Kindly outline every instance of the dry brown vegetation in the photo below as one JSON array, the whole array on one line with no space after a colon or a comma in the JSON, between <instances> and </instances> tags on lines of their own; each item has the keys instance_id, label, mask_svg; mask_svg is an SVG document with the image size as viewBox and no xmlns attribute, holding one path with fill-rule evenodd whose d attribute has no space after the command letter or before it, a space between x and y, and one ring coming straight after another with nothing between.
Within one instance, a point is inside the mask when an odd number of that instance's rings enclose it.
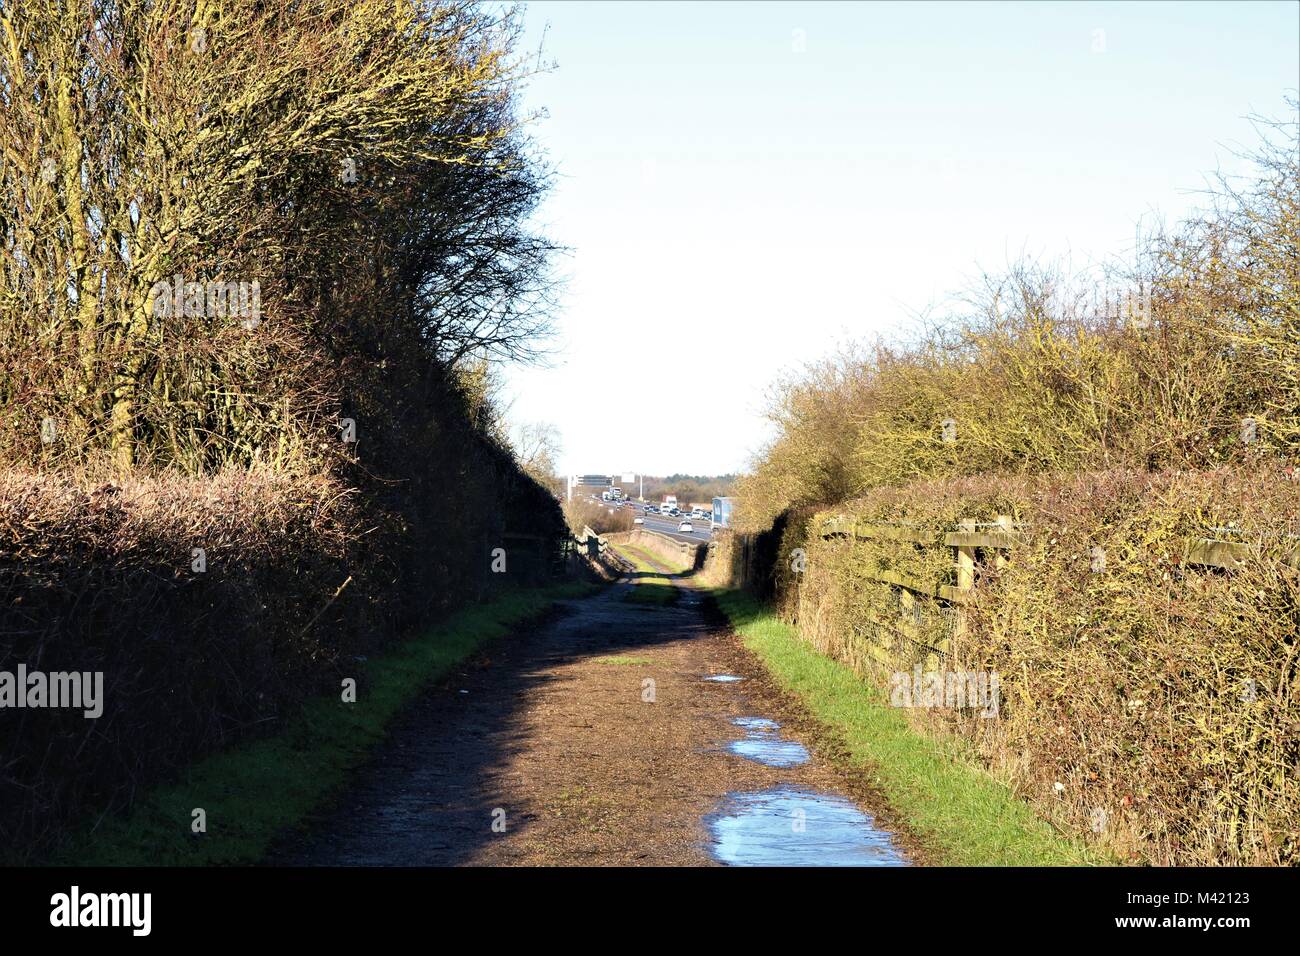
<instances>
[{"instance_id":1,"label":"dry brown vegetation","mask_svg":"<svg viewBox=\"0 0 1300 956\"><path fill-rule=\"evenodd\" d=\"M336 450L340 410L374 368L533 349L544 322L539 277L549 246L522 227L542 184L517 128L512 93L522 76L510 53L515 27L463 2L420 4L384 0L208 3L24 0L0 4L5 42L0 44L3 221L0 225L0 301L3 311L0 447L12 458L53 466L107 452L117 464L158 463L194 471L257 460L279 467L326 458ZM253 329L203 293L215 282L259 283L261 321ZM178 313L157 307L155 286L179 275L197 298ZM41 424L53 421L55 439L43 441Z\"/></svg>"},{"instance_id":2,"label":"dry brown vegetation","mask_svg":"<svg viewBox=\"0 0 1300 956\"><path fill-rule=\"evenodd\" d=\"M570 530L576 535L581 533L585 526L599 534L623 532L632 530L634 514L630 508L576 498L564 505L564 514Z\"/></svg>"},{"instance_id":3,"label":"dry brown vegetation","mask_svg":"<svg viewBox=\"0 0 1300 956\"><path fill-rule=\"evenodd\" d=\"M1001 674L1003 707L997 721L952 711L913 711L919 729L968 741L972 757L1006 779L1046 817L1124 859L1169 864L1294 864L1300 857L1300 704L1297 700L1300 488L1293 480L1300 428L1300 162L1295 119L1267 127L1255 181L1238 188L1224 183L1204 216L1150 242L1136 275L1111 277L1148 289L1149 301L1128 309L1095 308L1092 280L1027 265L971 295L972 310L905 345L849 349L778 386L771 409L779 436L741 484L742 519L749 533L717 544L709 573L716 579L748 579L769 590L806 640L879 682L916 665ZM1005 514L1023 533L1003 565L984 554L959 628L956 605L937 590L956 583L952 550L905 540L953 531L965 518L988 523ZM1229 570L1189 564L1187 540L1201 536L1246 546L1248 556ZM837 515L850 527L894 528L907 534L822 534ZM796 547L806 551L802 574L790 564Z\"/></svg>"},{"instance_id":4,"label":"dry brown vegetation","mask_svg":"<svg viewBox=\"0 0 1300 956\"><path fill-rule=\"evenodd\" d=\"M1300 167L1295 119L1269 126L1257 161L1258 176L1246 185L1223 182L1210 211L1176 231L1149 239L1139 267L1130 275L1082 276L1028 263L964 296L969 308L923 331L912 343L851 346L776 385L769 413L778 437L741 484L746 528L759 531L786 507L842 501L866 490L925 478L993 472L1035 472L1105 468L1203 468L1267 457L1291 457L1300 447L1300 252ZM1254 423L1252 442L1241 440L1246 420Z\"/></svg>"},{"instance_id":5,"label":"dry brown vegetation","mask_svg":"<svg viewBox=\"0 0 1300 956\"><path fill-rule=\"evenodd\" d=\"M227 3L127 0L0 0L0 449L10 470L0 475L0 665L105 671L107 708L98 722L33 711L0 732L0 838L19 854L49 842L77 810L119 807L161 774L238 735L272 726L357 648L387 640L505 582L547 574L548 558L534 547L501 576L489 575L490 552L515 530L564 539L560 508L514 458L492 396L492 361L538 354L547 329L550 244L526 223L546 183L514 104L527 74L515 49L518 20L460 0L233 0ZM206 549L207 571L191 571L191 549Z\"/></svg>"},{"instance_id":6,"label":"dry brown vegetation","mask_svg":"<svg viewBox=\"0 0 1300 956\"><path fill-rule=\"evenodd\" d=\"M1207 472L1092 472L1074 476L990 476L933 480L878 492L788 524L775 574L781 608L813 645L885 686L891 674L913 669L998 673L1002 687L998 720L942 709L911 714L920 728L967 739L973 756L1004 778L1059 826L1101 844L1119 858L1163 864L1291 863L1296 860L1300 713L1295 701L1300 573L1293 559L1300 531L1300 487L1283 473L1225 468ZM960 606L966 627L955 627L955 605L933 596L939 585L955 585L952 551L854 533L824 536L827 517L940 537L965 518L989 519L1006 514L1019 526L1022 539L999 568L992 554L982 554L968 600ZM1230 571L1188 563L1188 540L1210 533L1248 548L1242 564ZM806 551L805 572L796 576L787 557L795 546ZM890 575L931 589L927 597L883 580ZM1105 825L1094 833L1099 810Z\"/></svg>"},{"instance_id":7,"label":"dry brown vegetation","mask_svg":"<svg viewBox=\"0 0 1300 956\"><path fill-rule=\"evenodd\" d=\"M104 673L104 716L87 721L79 710L6 710L2 783L6 798L0 821L8 853L19 854L56 836L66 814L78 808L112 806L168 768L278 719L335 666L384 633L384 608L367 600L330 601L337 588L379 598L384 570L354 554L349 541L361 530L355 501L330 482L232 470L211 478L143 477L95 484L61 476L13 471L0 474L0 596L5 608L2 669L13 671L19 661L31 669ZM202 546L206 572L197 572L194 546Z\"/></svg>"}]
</instances>

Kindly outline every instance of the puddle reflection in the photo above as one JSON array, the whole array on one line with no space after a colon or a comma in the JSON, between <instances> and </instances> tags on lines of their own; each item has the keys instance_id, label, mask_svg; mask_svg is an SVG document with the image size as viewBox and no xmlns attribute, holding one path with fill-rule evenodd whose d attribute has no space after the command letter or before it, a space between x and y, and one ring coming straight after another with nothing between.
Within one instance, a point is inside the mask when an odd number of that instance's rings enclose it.
<instances>
[{"instance_id":1,"label":"puddle reflection","mask_svg":"<svg viewBox=\"0 0 1300 956\"><path fill-rule=\"evenodd\" d=\"M780 725L770 719L755 717L742 717L733 719L732 723L749 731L745 739L733 741L727 746L731 753L770 766L783 768L796 766L807 762L810 758L807 749L796 741L783 739L777 732Z\"/></svg>"},{"instance_id":2,"label":"puddle reflection","mask_svg":"<svg viewBox=\"0 0 1300 956\"><path fill-rule=\"evenodd\" d=\"M908 864L896 848L889 833L876 829L872 818L841 796L785 786L754 793L734 793L728 796L722 811L709 821L715 857L724 864L744 866L902 866Z\"/></svg>"}]
</instances>

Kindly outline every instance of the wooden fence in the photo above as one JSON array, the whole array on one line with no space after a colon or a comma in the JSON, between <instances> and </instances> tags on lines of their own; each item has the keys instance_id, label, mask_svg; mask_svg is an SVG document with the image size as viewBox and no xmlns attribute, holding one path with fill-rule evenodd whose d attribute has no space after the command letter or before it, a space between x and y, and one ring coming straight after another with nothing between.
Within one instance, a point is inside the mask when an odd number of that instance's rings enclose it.
<instances>
[{"instance_id":1,"label":"wooden fence","mask_svg":"<svg viewBox=\"0 0 1300 956\"><path fill-rule=\"evenodd\" d=\"M949 655L952 639L964 633L967 624L964 606L970 601L979 569L1003 567L1027 532L1028 526L1014 522L1010 516L1000 515L992 521L964 518L953 529L940 531L901 524L869 523L844 514L821 517L818 533L823 540L884 540L926 548L951 549L951 571L939 581L922 581L892 570L866 571L867 578L891 586L897 599L898 620L893 627L878 622L878 631L868 643L869 653L880 662L895 667L920 655L928 669L935 668ZM1183 541L1183 565L1228 570L1237 568L1250 552L1250 544L1218 537L1189 537ZM1300 547L1285 560L1300 568ZM1209 529L1217 535L1236 534L1235 529ZM925 617L937 617L943 624L937 627Z\"/></svg>"}]
</instances>

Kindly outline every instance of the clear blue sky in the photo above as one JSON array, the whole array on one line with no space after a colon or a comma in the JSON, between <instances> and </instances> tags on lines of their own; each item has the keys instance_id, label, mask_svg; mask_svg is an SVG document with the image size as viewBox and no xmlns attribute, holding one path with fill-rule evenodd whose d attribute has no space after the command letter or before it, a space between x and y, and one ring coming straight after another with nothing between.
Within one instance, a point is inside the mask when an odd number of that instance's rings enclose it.
<instances>
[{"instance_id":1,"label":"clear blue sky","mask_svg":"<svg viewBox=\"0 0 1300 956\"><path fill-rule=\"evenodd\" d=\"M760 415L767 386L780 372L830 352L838 342L907 327L917 313L1024 254L1094 263L1130 253L1139 219L1175 221L1195 205L1209 173L1241 169L1233 153L1256 142L1247 114L1283 115L1285 93L1300 87L1300 6L1295 3L635 3L531 2L525 12L528 44L557 66L531 83L524 103L549 111L532 132L558 174L539 219L551 236L573 250L559 265L569 281L558 316L558 355L550 368L511 368L505 372L513 422L550 421L562 432L562 470L719 473L741 469L769 435Z\"/></svg>"}]
</instances>

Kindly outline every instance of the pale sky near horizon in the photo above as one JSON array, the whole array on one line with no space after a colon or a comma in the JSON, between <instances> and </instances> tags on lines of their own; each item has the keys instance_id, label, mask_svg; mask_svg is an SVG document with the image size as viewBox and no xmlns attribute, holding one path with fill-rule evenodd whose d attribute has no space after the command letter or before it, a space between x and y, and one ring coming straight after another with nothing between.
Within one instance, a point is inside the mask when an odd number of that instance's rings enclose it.
<instances>
[{"instance_id":1,"label":"pale sky near horizon","mask_svg":"<svg viewBox=\"0 0 1300 956\"><path fill-rule=\"evenodd\" d=\"M537 221L552 239L571 250L557 265L566 282L557 313L556 353L549 367L508 367L505 376L511 423L548 422L560 429L563 473L717 474L742 470L770 435L761 415L766 387L781 373L831 352L839 342L906 329L918 314L1023 255L1093 263L1130 255L1139 220L1175 222L1195 206L1210 174L1244 169L1234 154L1258 142L1247 115L1284 116L1286 94L1300 86L1300 3L653 3L535 0L525 8L526 45L556 67L531 81L522 104L548 112L530 131L557 175Z\"/></svg>"}]
</instances>

